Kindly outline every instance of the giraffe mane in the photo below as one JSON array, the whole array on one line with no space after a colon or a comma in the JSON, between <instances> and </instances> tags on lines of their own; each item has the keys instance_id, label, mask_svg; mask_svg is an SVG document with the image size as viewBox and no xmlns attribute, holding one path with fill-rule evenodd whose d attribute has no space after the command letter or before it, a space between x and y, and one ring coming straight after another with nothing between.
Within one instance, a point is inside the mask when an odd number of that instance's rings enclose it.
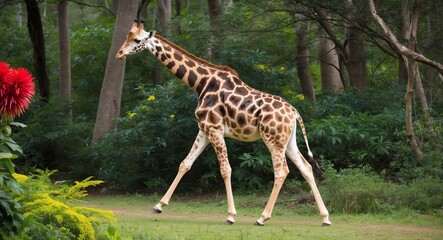
<instances>
[{"instance_id":1,"label":"giraffe mane","mask_svg":"<svg viewBox=\"0 0 443 240\"><path fill-rule=\"evenodd\" d=\"M239 77L238 73L233 69L227 66L223 65L217 65L208 61L198 57L168 40L161 36L156 34L155 37L169 45L182 54L186 56L200 64L208 66L214 68L218 70L229 72L237 77Z\"/></svg>"}]
</instances>

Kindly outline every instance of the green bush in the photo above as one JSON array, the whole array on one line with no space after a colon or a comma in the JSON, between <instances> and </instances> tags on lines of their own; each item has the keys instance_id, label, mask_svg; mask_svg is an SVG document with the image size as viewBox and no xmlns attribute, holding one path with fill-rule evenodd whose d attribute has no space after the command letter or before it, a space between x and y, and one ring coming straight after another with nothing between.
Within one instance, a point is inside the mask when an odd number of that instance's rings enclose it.
<instances>
[{"instance_id":1,"label":"green bush","mask_svg":"<svg viewBox=\"0 0 443 240\"><path fill-rule=\"evenodd\" d=\"M61 182L53 184L50 179L51 175L56 171L47 171L37 170L35 174L28 176L17 174L13 175L23 187L23 192L15 196L15 201L22 205L21 211L26 219L20 227L19 236L24 239L94 239L101 234L95 230L102 224L112 224L116 221L112 212L83 207L77 207L73 205L81 198L87 195L84 189L90 186L94 186L103 182L96 180L86 179L71 186Z\"/></svg>"},{"instance_id":2,"label":"green bush","mask_svg":"<svg viewBox=\"0 0 443 240\"><path fill-rule=\"evenodd\" d=\"M140 100L135 108L125 113L118 121L118 130L108 134L93 147L94 159L100 164L100 176L112 183L119 185L125 189L131 191L149 186L154 189L159 188L163 189L175 175L181 162L191 147L198 130L194 117L193 109L196 105L197 101L196 95L179 82L170 82L164 86L152 87L145 85L138 86L137 92Z\"/></svg>"},{"instance_id":3,"label":"green bush","mask_svg":"<svg viewBox=\"0 0 443 240\"><path fill-rule=\"evenodd\" d=\"M387 186L382 179L374 173L366 170L352 169L345 169L338 173L335 173L334 170L330 170L324 178L325 178L320 187L320 191L326 200L329 208L332 212L351 213L379 213L382 209L385 199L385 190Z\"/></svg>"},{"instance_id":4,"label":"green bush","mask_svg":"<svg viewBox=\"0 0 443 240\"><path fill-rule=\"evenodd\" d=\"M345 116L338 116L332 115L325 119L314 120L307 123L307 128L312 129L309 133L311 145L314 153L318 156L323 156L333 164L336 169L359 167L369 165L379 173L385 171L385 174L392 176L410 162L417 163L408 145L404 127L404 114L401 110L394 112L383 112L379 114L372 115L365 113L355 113Z\"/></svg>"},{"instance_id":5,"label":"green bush","mask_svg":"<svg viewBox=\"0 0 443 240\"><path fill-rule=\"evenodd\" d=\"M17 158L17 154L21 154L22 150L11 137L12 131L11 126L24 126L21 124L13 122L8 124L3 122L3 119L0 119L0 220L1 218L0 227L0 237L7 237L16 234L23 219L23 215L19 212L21 205L15 201L14 202L13 195L22 194L22 189L12 175L14 172L14 165L12 161L13 159Z\"/></svg>"},{"instance_id":6,"label":"green bush","mask_svg":"<svg viewBox=\"0 0 443 240\"><path fill-rule=\"evenodd\" d=\"M66 110L69 109L70 102L56 101L50 101L47 105L38 107L34 106L27 117L27 128L17 133L16 138L24 150L27 154L20 157L18 164L25 170L35 168L46 169L44 168L54 169L58 169L62 172L71 172L73 177L82 178L95 174L95 170L91 168L91 161L88 157L89 151L89 147L91 144L91 130L93 127L93 123L83 116L74 117L70 119Z\"/></svg>"},{"instance_id":7,"label":"green bush","mask_svg":"<svg viewBox=\"0 0 443 240\"><path fill-rule=\"evenodd\" d=\"M325 172L324 180L320 185L320 190L328 208L333 212L358 214L359 213L390 213L394 210L407 209L415 211L432 213L441 209L443 205L443 197L442 180L434 177L429 177L417 179L408 184L401 184L385 181L377 174L367 168L359 169L344 169L338 172L330 168Z\"/></svg>"},{"instance_id":8,"label":"green bush","mask_svg":"<svg viewBox=\"0 0 443 240\"><path fill-rule=\"evenodd\" d=\"M417 210L421 212L427 212L438 211L442 210L443 206L443 182L441 179L431 176L426 177L413 180L411 183L407 184L398 185L394 186L389 194L391 194L391 199L393 199L394 205L398 208L405 208Z\"/></svg>"}]
</instances>

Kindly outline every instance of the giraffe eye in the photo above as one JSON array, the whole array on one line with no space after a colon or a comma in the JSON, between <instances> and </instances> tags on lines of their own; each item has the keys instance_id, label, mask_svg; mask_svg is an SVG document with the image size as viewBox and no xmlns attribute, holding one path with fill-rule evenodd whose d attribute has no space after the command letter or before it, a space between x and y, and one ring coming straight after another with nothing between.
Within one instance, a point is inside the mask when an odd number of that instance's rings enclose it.
<instances>
[{"instance_id":1,"label":"giraffe eye","mask_svg":"<svg viewBox=\"0 0 443 240\"><path fill-rule=\"evenodd\" d=\"M138 44L142 41L138 39L134 39L134 41L137 45Z\"/></svg>"}]
</instances>

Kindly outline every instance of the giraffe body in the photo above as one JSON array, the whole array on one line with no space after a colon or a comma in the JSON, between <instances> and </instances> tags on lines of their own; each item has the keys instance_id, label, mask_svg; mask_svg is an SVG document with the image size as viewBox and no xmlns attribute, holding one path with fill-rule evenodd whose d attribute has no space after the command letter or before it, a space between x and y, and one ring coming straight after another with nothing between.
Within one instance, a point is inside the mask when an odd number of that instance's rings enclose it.
<instances>
[{"instance_id":1,"label":"giraffe body","mask_svg":"<svg viewBox=\"0 0 443 240\"><path fill-rule=\"evenodd\" d=\"M155 31L145 32L141 23L139 27L135 21L125 41L116 56L119 60L127 55L147 49L155 56L175 75L198 94L198 103L195 113L199 128L199 132L189 153L180 165L177 176L164 196L154 208L155 212L160 213L163 206L167 205L174 191L184 174L189 171L196 159L207 145L211 144L215 150L226 189L228 209L227 223L235 223L234 217L236 213L231 184L231 170L224 138L227 137L248 142L262 139L271 153L274 170L275 183L270 198L261 216L255 224L263 225L265 221L271 218L271 213L282 185L289 172L285 154L294 162L311 187L325 226L330 226L328 212L322 200L314 179L312 168L300 152L296 144L296 126L298 122L302 131L309 155L312 157L308 144L304 125L301 117L295 108L281 98L255 89L242 82L237 73L229 67L216 65L195 56L169 41L158 35L155 35Z\"/></svg>"}]
</instances>

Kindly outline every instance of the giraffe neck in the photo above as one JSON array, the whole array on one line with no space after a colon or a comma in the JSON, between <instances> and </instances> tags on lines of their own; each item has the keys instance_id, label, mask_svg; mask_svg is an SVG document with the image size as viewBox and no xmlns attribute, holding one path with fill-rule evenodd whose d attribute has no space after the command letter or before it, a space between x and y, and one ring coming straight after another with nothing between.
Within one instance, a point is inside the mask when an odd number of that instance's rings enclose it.
<instances>
[{"instance_id":1,"label":"giraffe neck","mask_svg":"<svg viewBox=\"0 0 443 240\"><path fill-rule=\"evenodd\" d=\"M152 39L153 43L153 47L147 49L153 54L177 77L184 83L200 95L203 88L215 73L220 71L237 76L237 72L226 66L222 66L213 64L190 53L173 43L156 34L156 36Z\"/></svg>"}]
</instances>

